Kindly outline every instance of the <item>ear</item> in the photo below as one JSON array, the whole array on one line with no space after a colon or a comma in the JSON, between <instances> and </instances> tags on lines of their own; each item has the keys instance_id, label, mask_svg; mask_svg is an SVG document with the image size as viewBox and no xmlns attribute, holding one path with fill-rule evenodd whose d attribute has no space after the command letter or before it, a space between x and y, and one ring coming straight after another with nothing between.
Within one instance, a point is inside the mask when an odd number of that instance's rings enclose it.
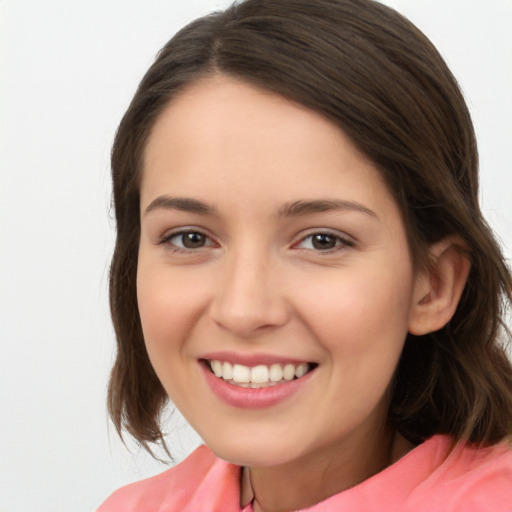
<instances>
[{"instance_id":1,"label":"ear","mask_svg":"<svg viewBox=\"0 0 512 512\"><path fill-rule=\"evenodd\" d=\"M467 245L458 237L450 237L432 245L429 251L430 267L418 274L414 286L413 303L409 320L409 332L414 335L423 335L440 329L448 323L455 312L468 277L471 265L465 249Z\"/></svg>"}]
</instances>

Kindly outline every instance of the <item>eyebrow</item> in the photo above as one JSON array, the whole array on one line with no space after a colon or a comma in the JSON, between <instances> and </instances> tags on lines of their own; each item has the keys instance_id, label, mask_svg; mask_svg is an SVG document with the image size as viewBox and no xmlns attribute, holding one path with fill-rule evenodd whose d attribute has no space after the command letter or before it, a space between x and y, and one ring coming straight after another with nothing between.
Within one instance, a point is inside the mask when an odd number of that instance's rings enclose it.
<instances>
[{"instance_id":1,"label":"eyebrow","mask_svg":"<svg viewBox=\"0 0 512 512\"><path fill-rule=\"evenodd\" d=\"M216 208L196 199L183 197L173 197L165 195L162 195L153 200L148 206L145 211L145 214L158 209L170 210L177 210L204 215L212 215L216 213Z\"/></svg>"},{"instance_id":2,"label":"eyebrow","mask_svg":"<svg viewBox=\"0 0 512 512\"><path fill-rule=\"evenodd\" d=\"M320 200L299 200L286 203L279 208L277 212L277 217L288 217L303 216L330 211L357 211L374 217L378 217L373 211L357 202L334 199L322 199ZM176 210L204 215L214 215L218 212L215 207L199 200L185 197L174 197L163 195L153 200L146 209L145 214L158 209L167 209Z\"/></svg>"},{"instance_id":3,"label":"eyebrow","mask_svg":"<svg viewBox=\"0 0 512 512\"><path fill-rule=\"evenodd\" d=\"M302 216L334 210L337 211L357 211L374 217L378 217L375 212L357 202L335 199L321 200L301 200L285 203L278 211L278 216L283 217Z\"/></svg>"}]
</instances>

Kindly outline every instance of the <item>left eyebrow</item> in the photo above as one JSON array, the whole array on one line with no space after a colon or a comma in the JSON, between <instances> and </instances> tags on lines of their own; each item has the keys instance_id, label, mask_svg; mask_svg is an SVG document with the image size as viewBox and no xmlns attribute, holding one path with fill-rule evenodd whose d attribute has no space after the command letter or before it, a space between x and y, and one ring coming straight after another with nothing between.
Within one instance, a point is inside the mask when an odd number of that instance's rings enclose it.
<instances>
[{"instance_id":1,"label":"left eyebrow","mask_svg":"<svg viewBox=\"0 0 512 512\"><path fill-rule=\"evenodd\" d=\"M284 217L301 216L335 210L336 211L357 211L374 217L378 217L375 212L357 202L334 199L324 199L320 200L299 200L287 203L280 207L277 213L279 217Z\"/></svg>"},{"instance_id":2,"label":"left eyebrow","mask_svg":"<svg viewBox=\"0 0 512 512\"><path fill-rule=\"evenodd\" d=\"M153 200L145 210L145 214L158 209L171 210L176 210L199 214L204 216L216 214L216 208L196 199L185 197L171 197L166 195L162 195Z\"/></svg>"}]
</instances>

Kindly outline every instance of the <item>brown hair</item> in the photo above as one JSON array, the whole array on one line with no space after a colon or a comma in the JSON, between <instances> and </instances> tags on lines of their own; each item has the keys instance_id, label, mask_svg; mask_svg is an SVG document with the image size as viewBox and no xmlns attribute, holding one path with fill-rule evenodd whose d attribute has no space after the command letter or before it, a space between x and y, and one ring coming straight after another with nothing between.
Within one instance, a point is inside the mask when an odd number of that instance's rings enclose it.
<instances>
[{"instance_id":1,"label":"brown hair","mask_svg":"<svg viewBox=\"0 0 512 512\"><path fill-rule=\"evenodd\" d=\"M165 444L160 427L159 418L168 398L150 363L144 344L136 297L136 279L139 236L139 183L143 151L154 122L166 104L188 84L214 73L225 74L278 93L326 116L343 130L362 151L376 163L401 208L415 265L424 265L428 246L455 233L465 242L472 269L454 317L442 330L417 338L409 334L396 374L389 412L390 424L415 444L436 433L447 433L455 439L478 443L494 443L512 434L512 368L498 337L509 336L501 319L512 295L512 279L499 248L478 206L478 159L472 121L456 81L433 45L418 29L394 10L369 0L248 0L190 23L163 48L142 81L118 129L112 153L113 192L118 234L110 274L110 301L118 348L109 386L108 409L119 433L126 429L149 451L149 442Z\"/></svg>"}]
</instances>

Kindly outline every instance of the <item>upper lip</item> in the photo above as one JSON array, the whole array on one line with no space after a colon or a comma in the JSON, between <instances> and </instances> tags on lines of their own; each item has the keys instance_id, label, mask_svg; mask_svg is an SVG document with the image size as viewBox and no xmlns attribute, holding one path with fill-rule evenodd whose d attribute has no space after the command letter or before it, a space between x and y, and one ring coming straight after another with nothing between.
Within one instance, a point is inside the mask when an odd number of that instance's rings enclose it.
<instances>
[{"instance_id":1,"label":"upper lip","mask_svg":"<svg viewBox=\"0 0 512 512\"><path fill-rule=\"evenodd\" d=\"M216 360L233 364L238 364L250 367L261 365L284 364L293 364L297 365L305 363L310 363L313 361L286 356L263 353L255 353L251 354L247 353L239 353L222 351L220 352L210 352L203 355L198 359L208 360L211 361Z\"/></svg>"}]
</instances>

